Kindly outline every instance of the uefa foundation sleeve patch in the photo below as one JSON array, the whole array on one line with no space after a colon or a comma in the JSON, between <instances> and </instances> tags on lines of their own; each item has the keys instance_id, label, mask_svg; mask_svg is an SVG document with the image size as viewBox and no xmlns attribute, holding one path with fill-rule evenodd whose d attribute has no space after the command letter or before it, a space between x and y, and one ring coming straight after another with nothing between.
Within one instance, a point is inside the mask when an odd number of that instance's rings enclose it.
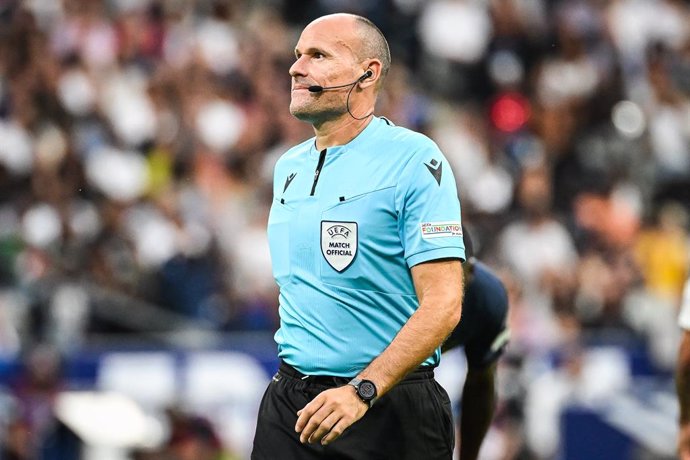
<instances>
[{"instance_id":1,"label":"uefa foundation sleeve patch","mask_svg":"<svg viewBox=\"0 0 690 460\"><path fill-rule=\"evenodd\" d=\"M462 237L462 227L460 221L446 221L442 222L426 222L421 224L421 230L422 238L426 239L450 237Z\"/></svg>"}]
</instances>

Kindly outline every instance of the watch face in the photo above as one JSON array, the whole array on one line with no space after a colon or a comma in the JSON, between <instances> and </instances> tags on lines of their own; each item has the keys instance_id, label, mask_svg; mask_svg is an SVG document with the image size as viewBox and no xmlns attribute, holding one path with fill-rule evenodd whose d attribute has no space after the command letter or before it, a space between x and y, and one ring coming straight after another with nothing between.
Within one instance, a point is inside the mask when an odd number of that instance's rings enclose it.
<instances>
[{"instance_id":1,"label":"watch face","mask_svg":"<svg viewBox=\"0 0 690 460\"><path fill-rule=\"evenodd\" d=\"M358 391L359 395L365 400L369 400L373 399L376 395L377 390L375 386L372 382L364 380L360 383Z\"/></svg>"}]
</instances>

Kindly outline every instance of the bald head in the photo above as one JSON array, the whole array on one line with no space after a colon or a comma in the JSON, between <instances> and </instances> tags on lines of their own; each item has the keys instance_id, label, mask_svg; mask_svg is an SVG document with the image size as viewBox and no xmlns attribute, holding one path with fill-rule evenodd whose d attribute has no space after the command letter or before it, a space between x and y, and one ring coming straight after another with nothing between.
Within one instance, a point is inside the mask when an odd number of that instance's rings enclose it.
<instances>
[{"instance_id":1,"label":"bald head","mask_svg":"<svg viewBox=\"0 0 690 460\"><path fill-rule=\"evenodd\" d=\"M373 22L366 18L358 15L346 13L337 13L320 17L312 22L312 24L323 21L327 21L351 26L357 40L352 45L352 50L361 61L368 59L378 59L381 63L381 72L377 87L380 87L390 68L391 62L391 57L388 43L382 32Z\"/></svg>"}]
</instances>

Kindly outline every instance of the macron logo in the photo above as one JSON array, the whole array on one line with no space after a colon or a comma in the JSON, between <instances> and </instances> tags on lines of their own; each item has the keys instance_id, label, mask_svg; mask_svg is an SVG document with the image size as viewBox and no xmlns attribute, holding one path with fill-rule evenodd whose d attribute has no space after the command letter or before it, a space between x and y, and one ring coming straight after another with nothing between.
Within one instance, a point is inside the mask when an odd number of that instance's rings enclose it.
<instances>
[{"instance_id":1,"label":"macron logo","mask_svg":"<svg viewBox=\"0 0 690 460\"><path fill-rule=\"evenodd\" d=\"M293 173L288 176L287 176L284 186L283 194L289 186L296 175L296 173Z\"/></svg>"},{"instance_id":2,"label":"macron logo","mask_svg":"<svg viewBox=\"0 0 690 460\"><path fill-rule=\"evenodd\" d=\"M441 181L442 175L442 162L439 163L436 159L432 159L429 165L425 163L425 165L429 171L433 176L437 182L439 186Z\"/></svg>"}]
</instances>

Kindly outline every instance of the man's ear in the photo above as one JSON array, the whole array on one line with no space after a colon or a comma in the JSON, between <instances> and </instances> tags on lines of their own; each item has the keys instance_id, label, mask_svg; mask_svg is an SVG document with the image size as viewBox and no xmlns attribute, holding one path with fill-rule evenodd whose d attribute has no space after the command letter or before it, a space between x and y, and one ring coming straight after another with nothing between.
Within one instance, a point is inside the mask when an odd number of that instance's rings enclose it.
<instances>
[{"instance_id":1,"label":"man's ear","mask_svg":"<svg viewBox=\"0 0 690 460\"><path fill-rule=\"evenodd\" d=\"M367 66L359 82L359 87L363 89L377 84L379 80L381 74L382 66L380 61L375 59L371 59L367 64Z\"/></svg>"}]
</instances>

